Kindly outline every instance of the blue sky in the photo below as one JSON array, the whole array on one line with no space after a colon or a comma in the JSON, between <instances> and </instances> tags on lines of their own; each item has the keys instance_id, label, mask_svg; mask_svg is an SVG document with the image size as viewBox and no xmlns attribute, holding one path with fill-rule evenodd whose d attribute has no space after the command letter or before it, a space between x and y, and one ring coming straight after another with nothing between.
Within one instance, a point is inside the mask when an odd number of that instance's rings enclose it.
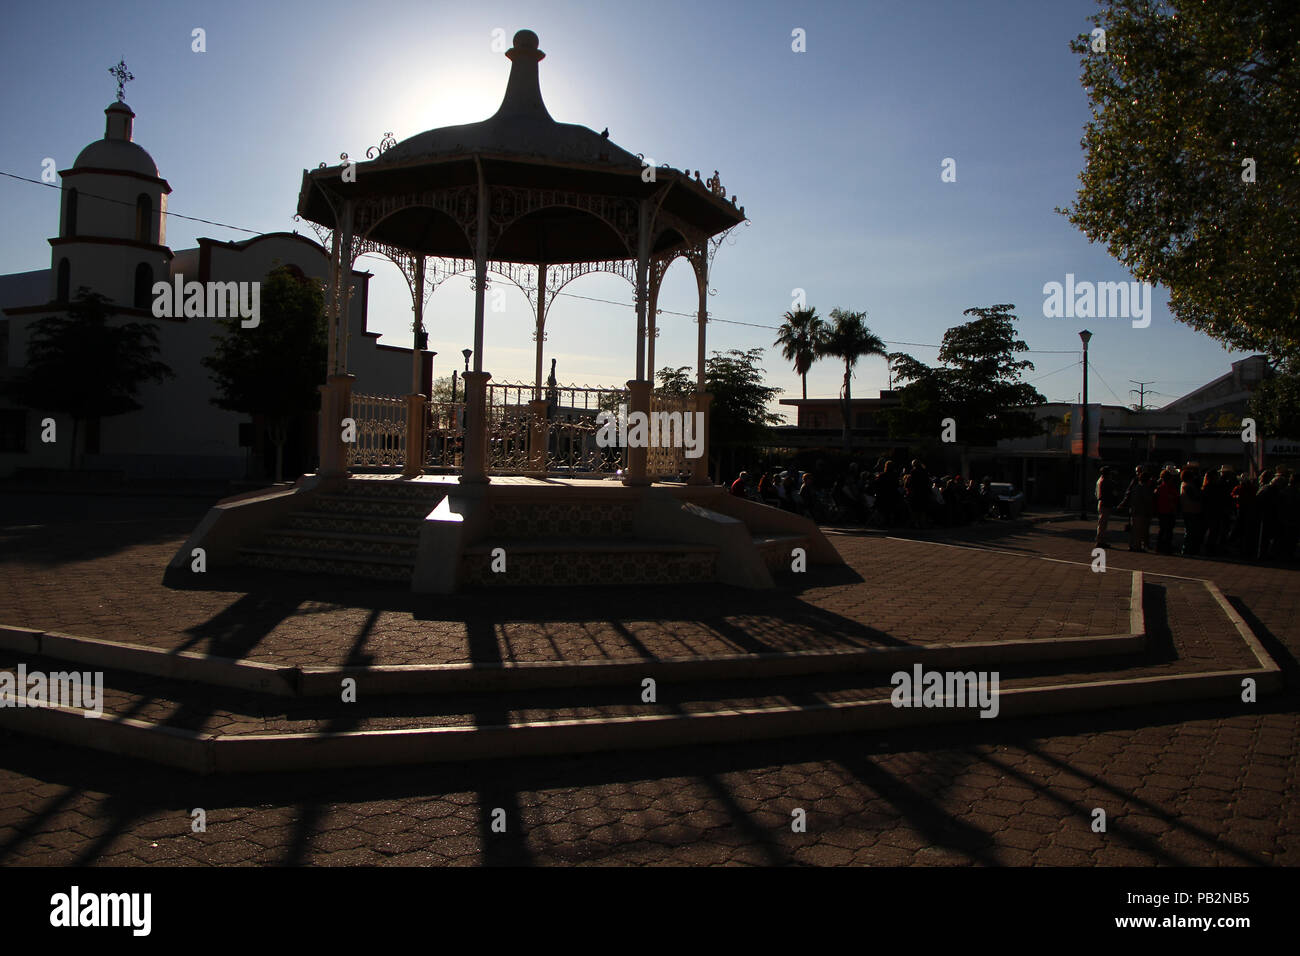
<instances>
[{"instance_id":1,"label":"blue sky","mask_svg":"<svg viewBox=\"0 0 1300 956\"><path fill-rule=\"evenodd\" d=\"M0 170L36 178L47 155L65 169L87 143L103 135L103 110L116 96L108 68L123 56L136 77L125 98L137 114L135 134L173 187L169 210L266 232L308 228L292 222L301 171L346 152L357 159L388 130L400 140L429 128L481 120L495 111L508 75L508 61L492 48L493 30L534 29L547 56L540 66L543 95L555 119L603 129L619 146L680 168L716 170L751 218L718 253L712 283L710 349L765 347L769 380L794 398L800 382L771 344L776 326L798 287L823 316L835 307L866 311L870 327L887 342L936 344L968 307L1014 302L1036 369L1027 375L1050 400L1075 400L1080 384L1077 354L1079 328L1090 327L1093 401L1129 402L1130 379L1155 382L1148 402L1164 403L1225 372L1235 354L1173 320L1158 288L1150 328L1134 329L1126 319L1045 319L1043 285L1048 282L1128 280L1123 268L1053 210L1071 203L1084 159L1079 143L1088 112L1070 39L1090 29L1093 0L969 2L603 2L251 2L67 3L58 12L27 3L7 9L0 53L8 107L0 133ZM546 358L556 357L561 381L609 385L632 377L635 318L628 284L614 277L590 276L564 291L622 306L563 296L550 311ZM59 201L53 189L0 178L6 228L0 232L0 273L47 268ZM531 315L521 293L510 291L504 313L488 315L485 367L498 381L532 379ZM448 373L473 335L469 281L457 278L434 294L426 317L438 374ZM411 304L401 275L387 262L361 260L373 272L371 325L397 345L408 342ZM656 366L694 364L696 328L689 316L663 315ZM659 306L692 313L697 299L689 266L680 261L669 272ZM191 247L199 236L235 240L248 234L171 218L167 238L173 248ZM857 370L854 395L872 395L887 383L884 360L866 359ZM809 376L809 396L836 396L841 370L824 361ZM192 29L205 29L207 52L191 52ZM941 182L941 162L955 159L957 182ZM890 345L932 362L935 348ZM806 52L791 51L795 28L806 30Z\"/></svg>"}]
</instances>

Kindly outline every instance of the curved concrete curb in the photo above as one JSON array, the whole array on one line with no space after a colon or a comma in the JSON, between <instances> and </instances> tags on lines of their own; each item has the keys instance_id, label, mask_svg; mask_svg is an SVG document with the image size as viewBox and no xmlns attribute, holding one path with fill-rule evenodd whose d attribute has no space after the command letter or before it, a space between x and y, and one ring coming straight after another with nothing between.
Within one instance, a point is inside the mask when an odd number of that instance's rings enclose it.
<instances>
[{"instance_id":1,"label":"curved concrete curb","mask_svg":"<svg viewBox=\"0 0 1300 956\"><path fill-rule=\"evenodd\" d=\"M0 625L0 648L106 668L281 696L337 696L342 679L353 678L368 695L523 690L572 686L591 687L637 682L647 677L670 682L762 678L904 669L918 662L933 668L963 668L992 663L1019 663L1140 653L1146 646L1142 572L1134 571L1131 578L1129 634L919 645L841 650L821 650L692 657L590 661L474 663L356 667L286 667L185 651L173 652L158 648Z\"/></svg>"}]
</instances>

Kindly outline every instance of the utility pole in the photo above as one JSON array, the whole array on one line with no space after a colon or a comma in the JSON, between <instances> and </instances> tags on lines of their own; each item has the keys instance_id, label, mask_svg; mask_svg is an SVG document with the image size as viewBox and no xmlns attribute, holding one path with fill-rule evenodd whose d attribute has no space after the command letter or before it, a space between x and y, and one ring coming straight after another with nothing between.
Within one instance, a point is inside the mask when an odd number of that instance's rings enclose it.
<instances>
[{"instance_id":1,"label":"utility pole","mask_svg":"<svg viewBox=\"0 0 1300 956\"><path fill-rule=\"evenodd\" d=\"M1138 387L1134 389L1129 389L1130 393L1135 391L1139 393L1138 412L1145 411L1145 405L1144 398L1147 385L1154 384L1152 381L1142 382L1131 380L1129 381Z\"/></svg>"},{"instance_id":2,"label":"utility pole","mask_svg":"<svg viewBox=\"0 0 1300 956\"><path fill-rule=\"evenodd\" d=\"M1080 518L1086 520L1089 485L1088 478L1088 440L1089 434L1088 411L1088 348L1092 333L1086 329L1079 332L1083 347L1082 365L1083 377L1080 407L1081 427L1080 500Z\"/></svg>"}]
</instances>

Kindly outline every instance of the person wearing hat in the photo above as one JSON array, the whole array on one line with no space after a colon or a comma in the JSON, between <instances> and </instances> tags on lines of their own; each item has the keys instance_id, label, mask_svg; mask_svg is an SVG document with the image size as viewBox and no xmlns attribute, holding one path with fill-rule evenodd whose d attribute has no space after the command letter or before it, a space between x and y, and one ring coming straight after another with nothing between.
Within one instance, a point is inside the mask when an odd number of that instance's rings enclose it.
<instances>
[{"instance_id":1,"label":"person wearing hat","mask_svg":"<svg viewBox=\"0 0 1300 956\"><path fill-rule=\"evenodd\" d=\"M1155 495L1154 482L1150 474L1138 467L1134 481L1125 497L1125 503L1129 510L1130 551L1146 552L1150 547L1150 524L1155 505Z\"/></svg>"}]
</instances>

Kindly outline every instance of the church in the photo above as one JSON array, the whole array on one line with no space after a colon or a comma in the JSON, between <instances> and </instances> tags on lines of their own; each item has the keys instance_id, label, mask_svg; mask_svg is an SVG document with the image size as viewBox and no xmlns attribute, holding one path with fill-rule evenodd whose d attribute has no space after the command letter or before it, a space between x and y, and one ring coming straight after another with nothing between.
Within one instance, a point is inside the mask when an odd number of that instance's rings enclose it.
<instances>
[{"instance_id":1,"label":"church","mask_svg":"<svg viewBox=\"0 0 1300 956\"><path fill-rule=\"evenodd\" d=\"M135 478L235 479L264 477L274 455L259 423L211 404L217 387L202 362L221 329L212 318L155 317L154 286L161 281L260 283L273 268L286 265L324 283L329 277L329 252L318 243L297 233L269 233L238 241L199 238L196 248L172 249L166 244L167 206L172 189L147 151L134 141L135 113L120 97L107 107L104 137L83 148L71 168L63 170L57 235L50 239L50 268L0 276L0 376L12 377L25 365L31 324L49 316L64 314L83 286L114 303L114 321L149 321L158 328L159 357L176 375L164 383L143 385L138 396L141 410L85 423L77 438L78 467ZM355 393L401 396L412 390L412 348L383 344L367 326L369 273L352 269L348 321L350 369ZM43 409L18 407L0 396L0 479L25 469L67 469L71 420ZM304 420L290 436L285 452L286 478L315 468L316 424ZM432 352L420 353L421 393L428 394L432 378ZM54 418L56 442L42 442L42 420Z\"/></svg>"}]
</instances>

